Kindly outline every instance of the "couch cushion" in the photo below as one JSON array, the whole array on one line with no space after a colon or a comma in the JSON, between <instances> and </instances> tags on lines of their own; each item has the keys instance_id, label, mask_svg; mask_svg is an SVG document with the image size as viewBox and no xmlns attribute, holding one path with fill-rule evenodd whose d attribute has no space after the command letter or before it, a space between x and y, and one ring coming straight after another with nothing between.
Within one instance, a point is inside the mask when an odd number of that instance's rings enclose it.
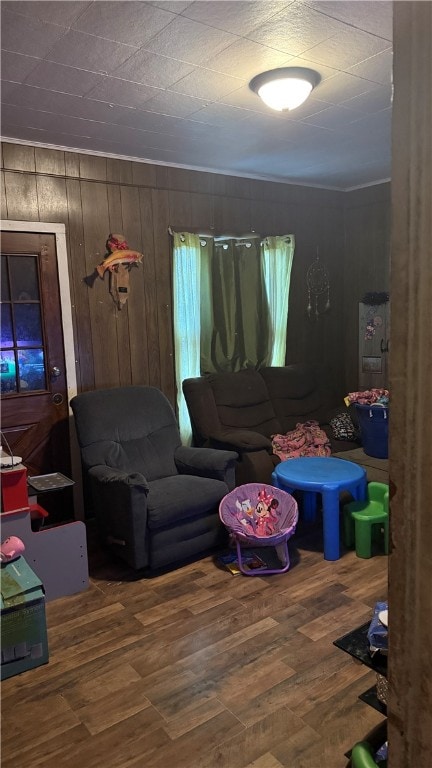
<instances>
[{"instance_id":1,"label":"couch cushion","mask_svg":"<svg viewBox=\"0 0 432 768\"><path fill-rule=\"evenodd\" d=\"M260 373L254 369L247 369L232 373L225 373L209 374L207 378L213 391L220 422L224 427L249 429L269 437L273 434L281 431L281 426L277 418L265 383Z\"/></svg>"},{"instance_id":2,"label":"couch cushion","mask_svg":"<svg viewBox=\"0 0 432 768\"><path fill-rule=\"evenodd\" d=\"M204 515L211 511L218 512L218 507L221 500L228 492L228 487L223 481L195 476L182 474L149 482L149 492L147 497L148 509L148 527L152 530L182 522L184 520Z\"/></svg>"},{"instance_id":3,"label":"couch cushion","mask_svg":"<svg viewBox=\"0 0 432 768\"><path fill-rule=\"evenodd\" d=\"M304 365L296 364L282 367L268 367L261 369L260 373L266 384L277 418L281 424L281 432L285 433L295 427L297 423L316 419L320 424L327 424L329 407L335 407L335 398L323 385L317 372L311 367Z\"/></svg>"}]
</instances>

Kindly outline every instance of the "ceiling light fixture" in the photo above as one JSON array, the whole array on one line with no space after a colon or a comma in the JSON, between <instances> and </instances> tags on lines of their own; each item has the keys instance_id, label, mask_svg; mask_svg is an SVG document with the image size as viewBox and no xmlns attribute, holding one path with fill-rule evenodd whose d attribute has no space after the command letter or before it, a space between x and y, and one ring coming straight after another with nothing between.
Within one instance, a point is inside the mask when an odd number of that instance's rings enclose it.
<instances>
[{"instance_id":1,"label":"ceiling light fixture","mask_svg":"<svg viewBox=\"0 0 432 768\"><path fill-rule=\"evenodd\" d=\"M315 70L301 67L284 67L264 72L256 76L250 81L249 86L254 92L258 94L266 105L278 111L285 111L295 109L305 101L313 89L321 80L320 76Z\"/></svg>"}]
</instances>

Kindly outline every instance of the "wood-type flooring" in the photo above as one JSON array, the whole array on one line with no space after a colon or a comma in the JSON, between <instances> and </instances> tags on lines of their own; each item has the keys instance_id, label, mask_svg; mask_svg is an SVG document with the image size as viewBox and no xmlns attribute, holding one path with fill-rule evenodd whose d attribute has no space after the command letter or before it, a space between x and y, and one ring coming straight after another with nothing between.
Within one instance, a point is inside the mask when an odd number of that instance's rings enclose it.
<instances>
[{"instance_id":1,"label":"wood-type flooring","mask_svg":"<svg viewBox=\"0 0 432 768\"><path fill-rule=\"evenodd\" d=\"M378 555L366 561L343 549L341 558L336 563L323 560L321 522L300 525L289 545L292 565L288 573L268 576L235 576L217 566L212 556L151 579L141 577L98 550L92 522L88 523L90 589L46 604L50 663L2 682L2 768L305 768L345 768L345 751L385 718L357 697L375 683L375 674L333 645L333 640L370 619L375 601L387 598L387 557Z\"/></svg>"}]
</instances>

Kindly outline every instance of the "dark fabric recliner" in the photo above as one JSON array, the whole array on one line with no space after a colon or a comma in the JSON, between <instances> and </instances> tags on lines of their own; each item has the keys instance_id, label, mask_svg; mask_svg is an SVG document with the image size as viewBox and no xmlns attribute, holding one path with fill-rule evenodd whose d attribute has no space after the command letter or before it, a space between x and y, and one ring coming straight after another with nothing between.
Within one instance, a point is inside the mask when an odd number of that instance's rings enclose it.
<instances>
[{"instance_id":1,"label":"dark fabric recliner","mask_svg":"<svg viewBox=\"0 0 432 768\"><path fill-rule=\"evenodd\" d=\"M226 532L220 521L218 513L219 502L234 486L236 452L182 446L175 414L166 396L157 388L145 386L129 386L87 392L75 396L71 401L84 470L89 482L97 524L103 540L133 568L159 569L205 553L225 540Z\"/></svg>"}]
</instances>

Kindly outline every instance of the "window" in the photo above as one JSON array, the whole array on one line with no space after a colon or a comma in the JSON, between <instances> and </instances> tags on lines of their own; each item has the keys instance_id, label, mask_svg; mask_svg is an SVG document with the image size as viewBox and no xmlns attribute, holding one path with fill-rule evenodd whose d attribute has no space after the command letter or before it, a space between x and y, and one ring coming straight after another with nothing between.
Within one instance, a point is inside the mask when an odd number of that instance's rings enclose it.
<instances>
[{"instance_id":1,"label":"window","mask_svg":"<svg viewBox=\"0 0 432 768\"><path fill-rule=\"evenodd\" d=\"M1 354L0 367L2 395L13 394L34 391L46 390L46 371L38 264L38 257L34 255L1 255Z\"/></svg>"},{"instance_id":2,"label":"window","mask_svg":"<svg viewBox=\"0 0 432 768\"><path fill-rule=\"evenodd\" d=\"M191 442L191 428L187 408L182 391L182 380L213 370L238 370L242 368L285 364L289 287L295 241L292 235L261 238L253 236L243 238L221 237L216 238L183 232L174 232L173 263L174 310L174 336L179 422L182 441L186 444Z\"/></svg>"}]
</instances>

